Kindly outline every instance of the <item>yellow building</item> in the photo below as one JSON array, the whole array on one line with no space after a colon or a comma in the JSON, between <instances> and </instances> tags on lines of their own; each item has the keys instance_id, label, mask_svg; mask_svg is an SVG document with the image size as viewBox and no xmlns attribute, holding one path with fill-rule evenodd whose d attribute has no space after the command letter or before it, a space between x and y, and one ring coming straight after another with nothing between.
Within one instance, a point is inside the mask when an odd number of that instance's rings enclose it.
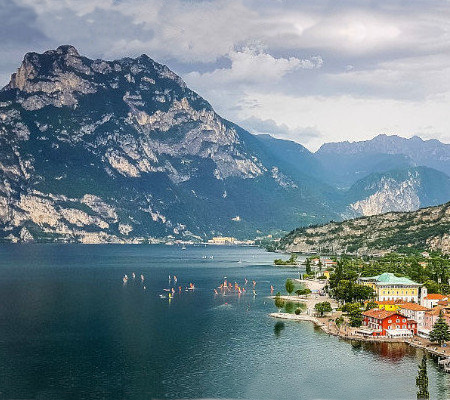
<instances>
[{"instance_id":1,"label":"yellow building","mask_svg":"<svg viewBox=\"0 0 450 400\"><path fill-rule=\"evenodd\" d=\"M323 274L327 279L330 279L330 272L328 271L324 271Z\"/></svg>"},{"instance_id":2,"label":"yellow building","mask_svg":"<svg viewBox=\"0 0 450 400\"><path fill-rule=\"evenodd\" d=\"M376 301L377 304L379 309L384 309L387 311L396 311L400 309L400 307L405 303L403 302L388 300L384 300L386 301Z\"/></svg>"},{"instance_id":3,"label":"yellow building","mask_svg":"<svg viewBox=\"0 0 450 400\"><path fill-rule=\"evenodd\" d=\"M395 301L414 302L418 303L419 299L420 289L422 285L411 280L405 277L397 277L391 273L384 273L378 276L364 278L360 278L359 282L364 285L372 287L376 293L377 301Z\"/></svg>"},{"instance_id":4,"label":"yellow building","mask_svg":"<svg viewBox=\"0 0 450 400\"><path fill-rule=\"evenodd\" d=\"M224 237L221 236L217 237L213 237L212 239L208 240L208 243L215 244L219 244L224 245L229 244L233 244L236 242L236 238L232 237Z\"/></svg>"}]
</instances>

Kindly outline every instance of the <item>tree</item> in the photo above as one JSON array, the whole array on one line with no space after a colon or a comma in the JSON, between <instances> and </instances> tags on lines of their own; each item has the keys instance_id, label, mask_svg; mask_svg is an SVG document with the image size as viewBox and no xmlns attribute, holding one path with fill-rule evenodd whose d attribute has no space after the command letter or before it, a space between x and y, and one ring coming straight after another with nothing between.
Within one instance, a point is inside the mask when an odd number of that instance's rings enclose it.
<instances>
[{"instance_id":1,"label":"tree","mask_svg":"<svg viewBox=\"0 0 450 400\"><path fill-rule=\"evenodd\" d=\"M441 311L438 319L435 323L432 330L429 335L430 339L430 341L434 342L438 342L439 346L443 346L441 345L446 341L450 340L450 334L449 327L447 323L443 317L443 313L441 309Z\"/></svg>"},{"instance_id":2,"label":"tree","mask_svg":"<svg viewBox=\"0 0 450 400\"><path fill-rule=\"evenodd\" d=\"M318 302L320 303L316 303L315 307L314 307L317 312L320 313L321 318L325 312L331 312L332 310L331 304L328 302Z\"/></svg>"},{"instance_id":3,"label":"tree","mask_svg":"<svg viewBox=\"0 0 450 400\"><path fill-rule=\"evenodd\" d=\"M302 295L306 295L311 293L311 290L307 288L302 288L304 289L298 289L294 292L299 296Z\"/></svg>"},{"instance_id":4,"label":"tree","mask_svg":"<svg viewBox=\"0 0 450 400\"><path fill-rule=\"evenodd\" d=\"M289 295L294 291L295 286L293 281L291 280L293 279L287 279L285 285L286 291L287 291Z\"/></svg>"},{"instance_id":5,"label":"tree","mask_svg":"<svg viewBox=\"0 0 450 400\"><path fill-rule=\"evenodd\" d=\"M306 270L306 274L310 275L312 271L311 268L311 262L309 258L307 258L305 262Z\"/></svg>"},{"instance_id":6,"label":"tree","mask_svg":"<svg viewBox=\"0 0 450 400\"><path fill-rule=\"evenodd\" d=\"M281 259L275 259L274 262L275 265L296 265L297 263L297 255L293 254L291 254L289 259L285 261Z\"/></svg>"},{"instance_id":7,"label":"tree","mask_svg":"<svg viewBox=\"0 0 450 400\"><path fill-rule=\"evenodd\" d=\"M322 267L323 265L321 261L322 260L319 260L318 267L319 267L319 271L322 271Z\"/></svg>"},{"instance_id":8,"label":"tree","mask_svg":"<svg viewBox=\"0 0 450 400\"><path fill-rule=\"evenodd\" d=\"M371 287L363 285L357 284L353 286L353 300L360 301L368 300L374 298L375 294L374 290Z\"/></svg>"},{"instance_id":9,"label":"tree","mask_svg":"<svg viewBox=\"0 0 450 400\"><path fill-rule=\"evenodd\" d=\"M366 311L374 308L378 308L378 304L376 302L372 301L368 301L366 305Z\"/></svg>"},{"instance_id":10,"label":"tree","mask_svg":"<svg viewBox=\"0 0 450 400\"><path fill-rule=\"evenodd\" d=\"M295 314L297 315L301 314L302 310L299 306L298 308L295 309Z\"/></svg>"},{"instance_id":11,"label":"tree","mask_svg":"<svg viewBox=\"0 0 450 400\"><path fill-rule=\"evenodd\" d=\"M350 326L354 327L358 327L362 325L363 317L360 309L360 305L357 303L347 303L342 309L347 312L350 322Z\"/></svg>"},{"instance_id":12,"label":"tree","mask_svg":"<svg viewBox=\"0 0 450 400\"><path fill-rule=\"evenodd\" d=\"M426 355L423 355L421 364L419 365L418 370L418 374L416 378L416 385L418 389L417 394L417 399L429 399L428 384L427 368L426 361Z\"/></svg>"},{"instance_id":13,"label":"tree","mask_svg":"<svg viewBox=\"0 0 450 400\"><path fill-rule=\"evenodd\" d=\"M432 280L427 280L424 284L424 285L427 289L428 293L439 293L440 291L440 285L434 281Z\"/></svg>"},{"instance_id":14,"label":"tree","mask_svg":"<svg viewBox=\"0 0 450 400\"><path fill-rule=\"evenodd\" d=\"M373 298L375 294L371 287L354 283L352 280L343 279L334 287L333 291L333 296L337 299L341 301L347 302L360 301L368 300Z\"/></svg>"},{"instance_id":15,"label":"tree","mask_svg":"<svg viewBox=\"0 0 450 400\"><path fill-rule=\"evenodd\" d=\"M344 322L344 318L341 316L335 319L335 323L339 331L341 326Z\"/></svg>"},{"instance_id":16,"label":"tree","mask_svg":"<svg viewBox=\"0 0 450 400\"><path fill-rule=\"evenodd\" d=\"M279 311L284 305L284 300L281 299L281 295L280 292L278 292L275 297L274 301L275 305L278 309Z\"/></svg>"},{"instance_id":17,"label":"tree","mask_svg":"<svg viewBox=\"0 0 450 400\"><path fill-rule=\"evenodd\" d=\"M360 327L362 323L363 319L362 313L359 311L349 314L350 326L355 327Z\"/></svg>"},{"instance_id":18,"label":"tree","mask_svg":"<svg viewBox=\"0 0 450 400\"><path fill-rule=\"evenodd\" d=\"M292 302L289 301L285 303L285 309L286 313L291 314L293 312L295 308L295 304Z\"/></svg>"}]
</instances>

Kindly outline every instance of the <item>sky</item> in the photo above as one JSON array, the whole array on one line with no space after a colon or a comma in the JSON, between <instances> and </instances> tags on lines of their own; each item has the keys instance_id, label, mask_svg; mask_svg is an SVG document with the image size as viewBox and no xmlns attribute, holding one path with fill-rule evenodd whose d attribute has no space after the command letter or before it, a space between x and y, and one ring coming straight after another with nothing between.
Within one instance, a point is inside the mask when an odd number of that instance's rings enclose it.
<instances>
[{"instance_id":1,"label":"sky","mask_svg":"<svg viewBox=\"0 0 450 400\"><path fill-rule=\"evenodd\" d=\"M409 137L417 135L425 139L434 138L450 144L450 2L446 0L376 0L328 0L12 0L0 1L0 86L5 85L28 51L42 52L64 44L74 45L82 55L92 58L114 59L145 54L157 61L165 64L183 78L189 86L209 101L220 115L255 133L269 133L276 137L297 141L314 151L324 142L366 140L382 133Z\"/></svg>"}]
</instances>

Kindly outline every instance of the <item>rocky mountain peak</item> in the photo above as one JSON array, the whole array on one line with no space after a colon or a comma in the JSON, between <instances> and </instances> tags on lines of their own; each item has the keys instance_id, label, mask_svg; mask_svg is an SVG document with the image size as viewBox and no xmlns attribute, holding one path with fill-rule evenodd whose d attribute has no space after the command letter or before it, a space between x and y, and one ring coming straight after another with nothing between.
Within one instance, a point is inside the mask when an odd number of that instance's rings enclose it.
<instances>
[{"instance_id":1,"label":"rocky mountain peak","mask_svg":"<svg viewBox=\"0 0 450 400\"><path fill-rule=\"evenodd\" d=\"M41 54L34 52L26 53L22 62L16 73L12 73L10 82L4 90L13 89L17 89L28 92L40 87L32 84L34 80L45 79L52 75L56 75L61 72L64 68L78 66L79 72L86 72L86 68L79 68L83 64L76 48L70 45L63 45L54 50L49 50Z\"/></svg>"},{"instance_id":2,"label":"rocky mountain peak","mask_svg":"<svg viewBox=\"0 0 450 400\"><path fill-rule=\"evenodd\" d=\"M56 53L59 54L66 56L71 56L78 57L80 56L77 50L74 46L70 45L61 45L56 49Z\"/></svg>"}]
</instances>

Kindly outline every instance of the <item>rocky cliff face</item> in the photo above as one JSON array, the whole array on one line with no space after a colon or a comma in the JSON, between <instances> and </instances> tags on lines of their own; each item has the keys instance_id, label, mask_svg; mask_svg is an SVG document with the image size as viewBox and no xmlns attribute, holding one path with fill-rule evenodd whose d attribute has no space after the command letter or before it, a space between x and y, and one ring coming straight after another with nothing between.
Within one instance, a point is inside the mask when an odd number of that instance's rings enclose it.
<instances>
[{"instance_id":1,"label":"rocky cliff face","mask_svg":"<svg viewBox=\"0 0 450 400\"><path fill-rule=\"evenodd\" d=\"M388 251L403 250L409 248L439 250L445 253L450 253L450 202L440 206L425 208L413 212L389 213L373 216L354 219L338 223L331 223L320 226L295 229L280 241L279 248L288 251L309 253L314 252L355 253L360 255L367 254L381 254Z\"/></svg>"},{"instance_id":2,"label":"rocky cliff face","mask_svg":"<svg viewBox=\"0 0 450 400\"><path fill-rule=\"evenodd\" d=\"M369 216L384 213L391 211L413 211L420 208L447 202L450 197L450 178L446 175L433 169L424 167L418 167L400 170L395 170L384 173L372 174L354 184L347 194L350 210L355 216L360 215Z\"/></svg>"},{"instance_id":3,"label":"rocky cliff face","mask_svg":"<svg viewBox=\"0 0 450 400\"><path fill-rule=\"evenodd\" d=\"M187 238L203 238L215 234L252 235L278 227L287 228L299 223L324 220L336 215L317 190L311 188L273 160L252 135L218 116L207 102L186 86L182 79L167 68L144 55L135 59L127 58L113 61L93 60L83 57L70 45L40 54L29 52L7 86L0 91L0 239L13 241L56 240L90 242L138 242L169 235Z\"/></svg>"}]
</instances>

